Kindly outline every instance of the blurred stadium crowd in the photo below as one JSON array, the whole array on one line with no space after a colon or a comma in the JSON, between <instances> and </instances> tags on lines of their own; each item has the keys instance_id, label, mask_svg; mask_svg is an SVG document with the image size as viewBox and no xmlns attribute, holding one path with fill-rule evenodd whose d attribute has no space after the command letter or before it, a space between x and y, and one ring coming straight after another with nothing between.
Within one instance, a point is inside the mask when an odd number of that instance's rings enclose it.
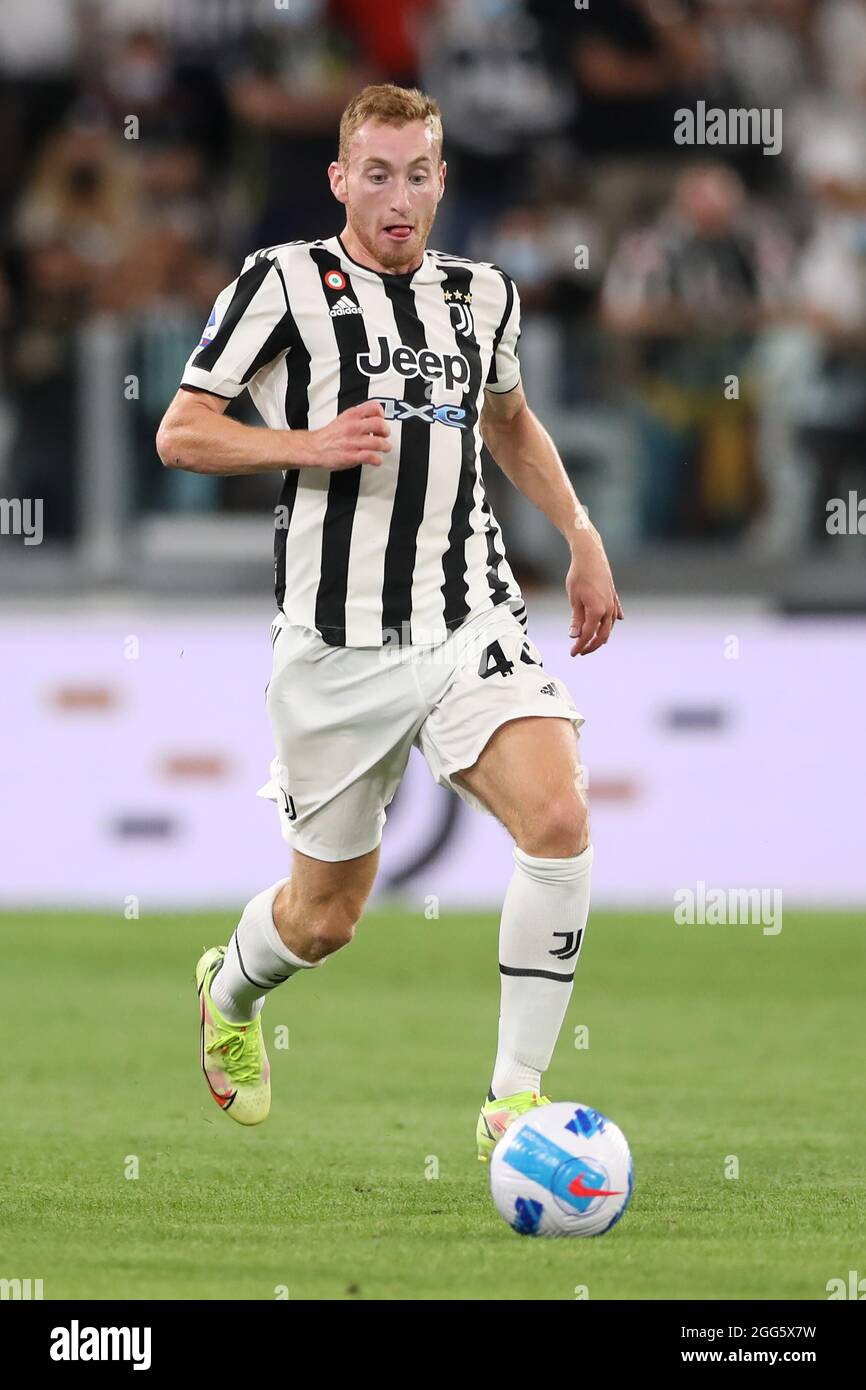
<instances>
[{"instance_id":1,"label":"blurred stadium crowd","mask_svg":"<svg viewBox=\"0 0 866 1390\"><path fill-rule=\"evenodd\" d=\"M81 516L81 333L107 315L124 326L122 372L140 381L133 430L131 514L225 512L274 506L274 479L217 480L162 471L153 448L154 431L215 298L251 249L295 238L331 236L343 223L326 181L340 113L350 96L369 81L394 80L432 91L443 107L449 182L431 244L502 265L519 283L524 315L521 350L530 401L554 434L578 489L616 553L660 542L721 543L742 553L801 555L826 545L825 500L862 484L866 403L866 0L592 0L581 9L570 0L286 0L4 0L0 10L0 328L0 495L45 498L45 537L74 540ZM783 112L781 152L767 155L758 144L690 147L674 142L675 111L701 102L716 108L753 107ZM545 532L504 485L494 499L524 580L544 568Z\"/></svg>"}]
</instances>

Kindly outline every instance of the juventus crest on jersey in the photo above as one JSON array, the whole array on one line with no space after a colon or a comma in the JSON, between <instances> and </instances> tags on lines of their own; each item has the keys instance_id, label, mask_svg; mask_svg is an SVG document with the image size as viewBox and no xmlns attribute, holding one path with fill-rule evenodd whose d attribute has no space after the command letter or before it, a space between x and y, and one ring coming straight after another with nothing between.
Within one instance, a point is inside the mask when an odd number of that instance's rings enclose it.
<instances>
[{"instance_id":1,"label":"juventus crest on jersey","mask_svg":"<svg viewBox=\"0 0 866 1390\"><path fill-rule=\"evenodd\" d=\"M505 556L500 530L485 494L481 466L485 451L478 423L485 389L504 393L518 385L519 299L512 280L497 267L427 250L417 271L399 275L376 272L350 259L339 237L266 248L248 257L238 278L219 295L202 339L183 370L182 385L232 399L247 387L267 427L313 431L330 423L337 414L370 398L380 401L390 425L390 448L379 467L363 465L336 472L317 467L288 469L276 513L275 572L277 603L290 621L317 630L330 645L437 644L473 613L507 602L524 621L522 598Z\"/></svg>"}]
</instances>

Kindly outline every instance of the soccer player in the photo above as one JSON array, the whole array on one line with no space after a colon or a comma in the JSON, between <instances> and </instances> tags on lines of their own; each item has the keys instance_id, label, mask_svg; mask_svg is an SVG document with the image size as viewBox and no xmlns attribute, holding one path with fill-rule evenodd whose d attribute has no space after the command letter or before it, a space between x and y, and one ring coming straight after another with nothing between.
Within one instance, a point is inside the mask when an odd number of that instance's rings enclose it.
<instances>
[{"instance_id":1,"label":"soccer player","mask_svg":"<svg viewBox=\"0 0 866 1390\"><path fill-rule=\"evenodd\" d=\"M333 195L347 210L340 236L268 247L249 255L238 278L221 293L157 435L164 465L213 475L284 474L275 532L276 615L267 703L277 751L265 793L277 802L283 836L293 850L292 873L249 901L227 946L208 949L197 963L202 1067L212 1096L225 1112L245 1126L263 1122L270 1108L270 1073L259 1016L268 993L350 943L375 879L383 824L414 744L421 750L436 780L502 822L514 840L514 872L505 894L500 933L501 1007L493 1077L477 1123L478 1156L485 1161L514 1117L547 1100L540 1090L566 1011L587 921L592 857L575 733L583 721L563 683L545 673L482 481L481 459L489 456L563 534L572 552L565 584L571 612L571 656L600 649L622 612L602 543L571 488L553 441L525 403L518 362L519 298L514 282L500 268L431 250L426 245L446 181L438 103L420 92L384 84L367 87L349 104L341 120L338 158L327 170ZM268 428L249 427L225 416L226 406L247 386Z\"/></svg>"}]
</instances>

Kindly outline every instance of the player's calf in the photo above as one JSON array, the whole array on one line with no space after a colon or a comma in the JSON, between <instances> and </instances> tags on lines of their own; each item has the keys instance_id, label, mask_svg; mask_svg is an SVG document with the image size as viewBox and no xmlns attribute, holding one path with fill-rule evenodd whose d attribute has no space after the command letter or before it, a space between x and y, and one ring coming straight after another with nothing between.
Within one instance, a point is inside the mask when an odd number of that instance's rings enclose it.
<instances>
[{"instance_id":1,"label":"player's calf","mask_svg":"<svg viewBox=\"0 0 866 1390\"><path fill-rule=\"evenodd\" d=\"M283 885L285 879L260 893L247 904L226 949L224 961L213 985L213 998L223 1017L233 1024L247 1023L257 1016L268 993L300 972L314 967L318 963L293 952L283 941L275 923L273 912L274 901Z\"/></svg>"},{"instance_id":2,"label":"player's calf","mask_svg":"<svg viewBox=\"0 0 866 1390\"><path fill-rule=\"evenodd\" d=\"M348 944L362 915L375 879L379 856L378 848L354 859L333 862L318 860L295 849L292 875L277 894L273 906L274 923L285 948L307 962L316 963Z\"/></svg>"},{"instance_id":3,"label":"player's calf","mask_svg":"<svg viewBox=\"0 0 866 1390\"><path fill-rule=\"evenodd\" d=\"M294 950L312 963L316 963L350 943L364 908L353 896L340 892L304 900L289 882L282 890L274 904L274 922L283 942L291 941Z\"/></svg>"}]
</instances>

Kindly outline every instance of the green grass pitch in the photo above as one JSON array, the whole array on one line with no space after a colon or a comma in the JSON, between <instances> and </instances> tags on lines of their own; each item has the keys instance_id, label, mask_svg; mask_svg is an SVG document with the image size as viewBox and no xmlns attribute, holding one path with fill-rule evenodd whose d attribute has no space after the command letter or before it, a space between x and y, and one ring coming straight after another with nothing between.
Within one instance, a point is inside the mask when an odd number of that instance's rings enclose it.
<instances>
[{"instance_id":1,"label":"green grass pitch","mask_svg":"<svg viewBox=\"0 0 866 1390\"><path fill-rule=\"evenodd\" d=\"M263 1015L274 1075L272 1117L254 1131L235 1126L210 1100L199 1070L194 965L202 947L228 939L231 914L142 916L30 913L0 915L0 1002L4 1024L1 1277L42 1278L45 1299L275 1299L396 1299L573 1300L584 1285L591 1299L825 1299L828 1279L866 1273L862 1005L866 945L861 914L789 912L776 938L753 926L676 926L669 915L595 912L591 918L568 1015L544 1089L554 1098L589 1102L617 1120L630 1140L637 1174L633 1203L618 1227L601 1239L548 1241L519 1238L497 1216L473 1144L477 1110L488 1085L495 1044L498 993L496 914L423 916L390 908L366 916L351 947L274 994ZM288 1027L288 1050L273 1046L276 1026ZM588 1027L589 1049L575 1049L576 1026ZM730 1154L739 1161L739 1178L724 1176Z\"/></svg>"}]
</instances>

